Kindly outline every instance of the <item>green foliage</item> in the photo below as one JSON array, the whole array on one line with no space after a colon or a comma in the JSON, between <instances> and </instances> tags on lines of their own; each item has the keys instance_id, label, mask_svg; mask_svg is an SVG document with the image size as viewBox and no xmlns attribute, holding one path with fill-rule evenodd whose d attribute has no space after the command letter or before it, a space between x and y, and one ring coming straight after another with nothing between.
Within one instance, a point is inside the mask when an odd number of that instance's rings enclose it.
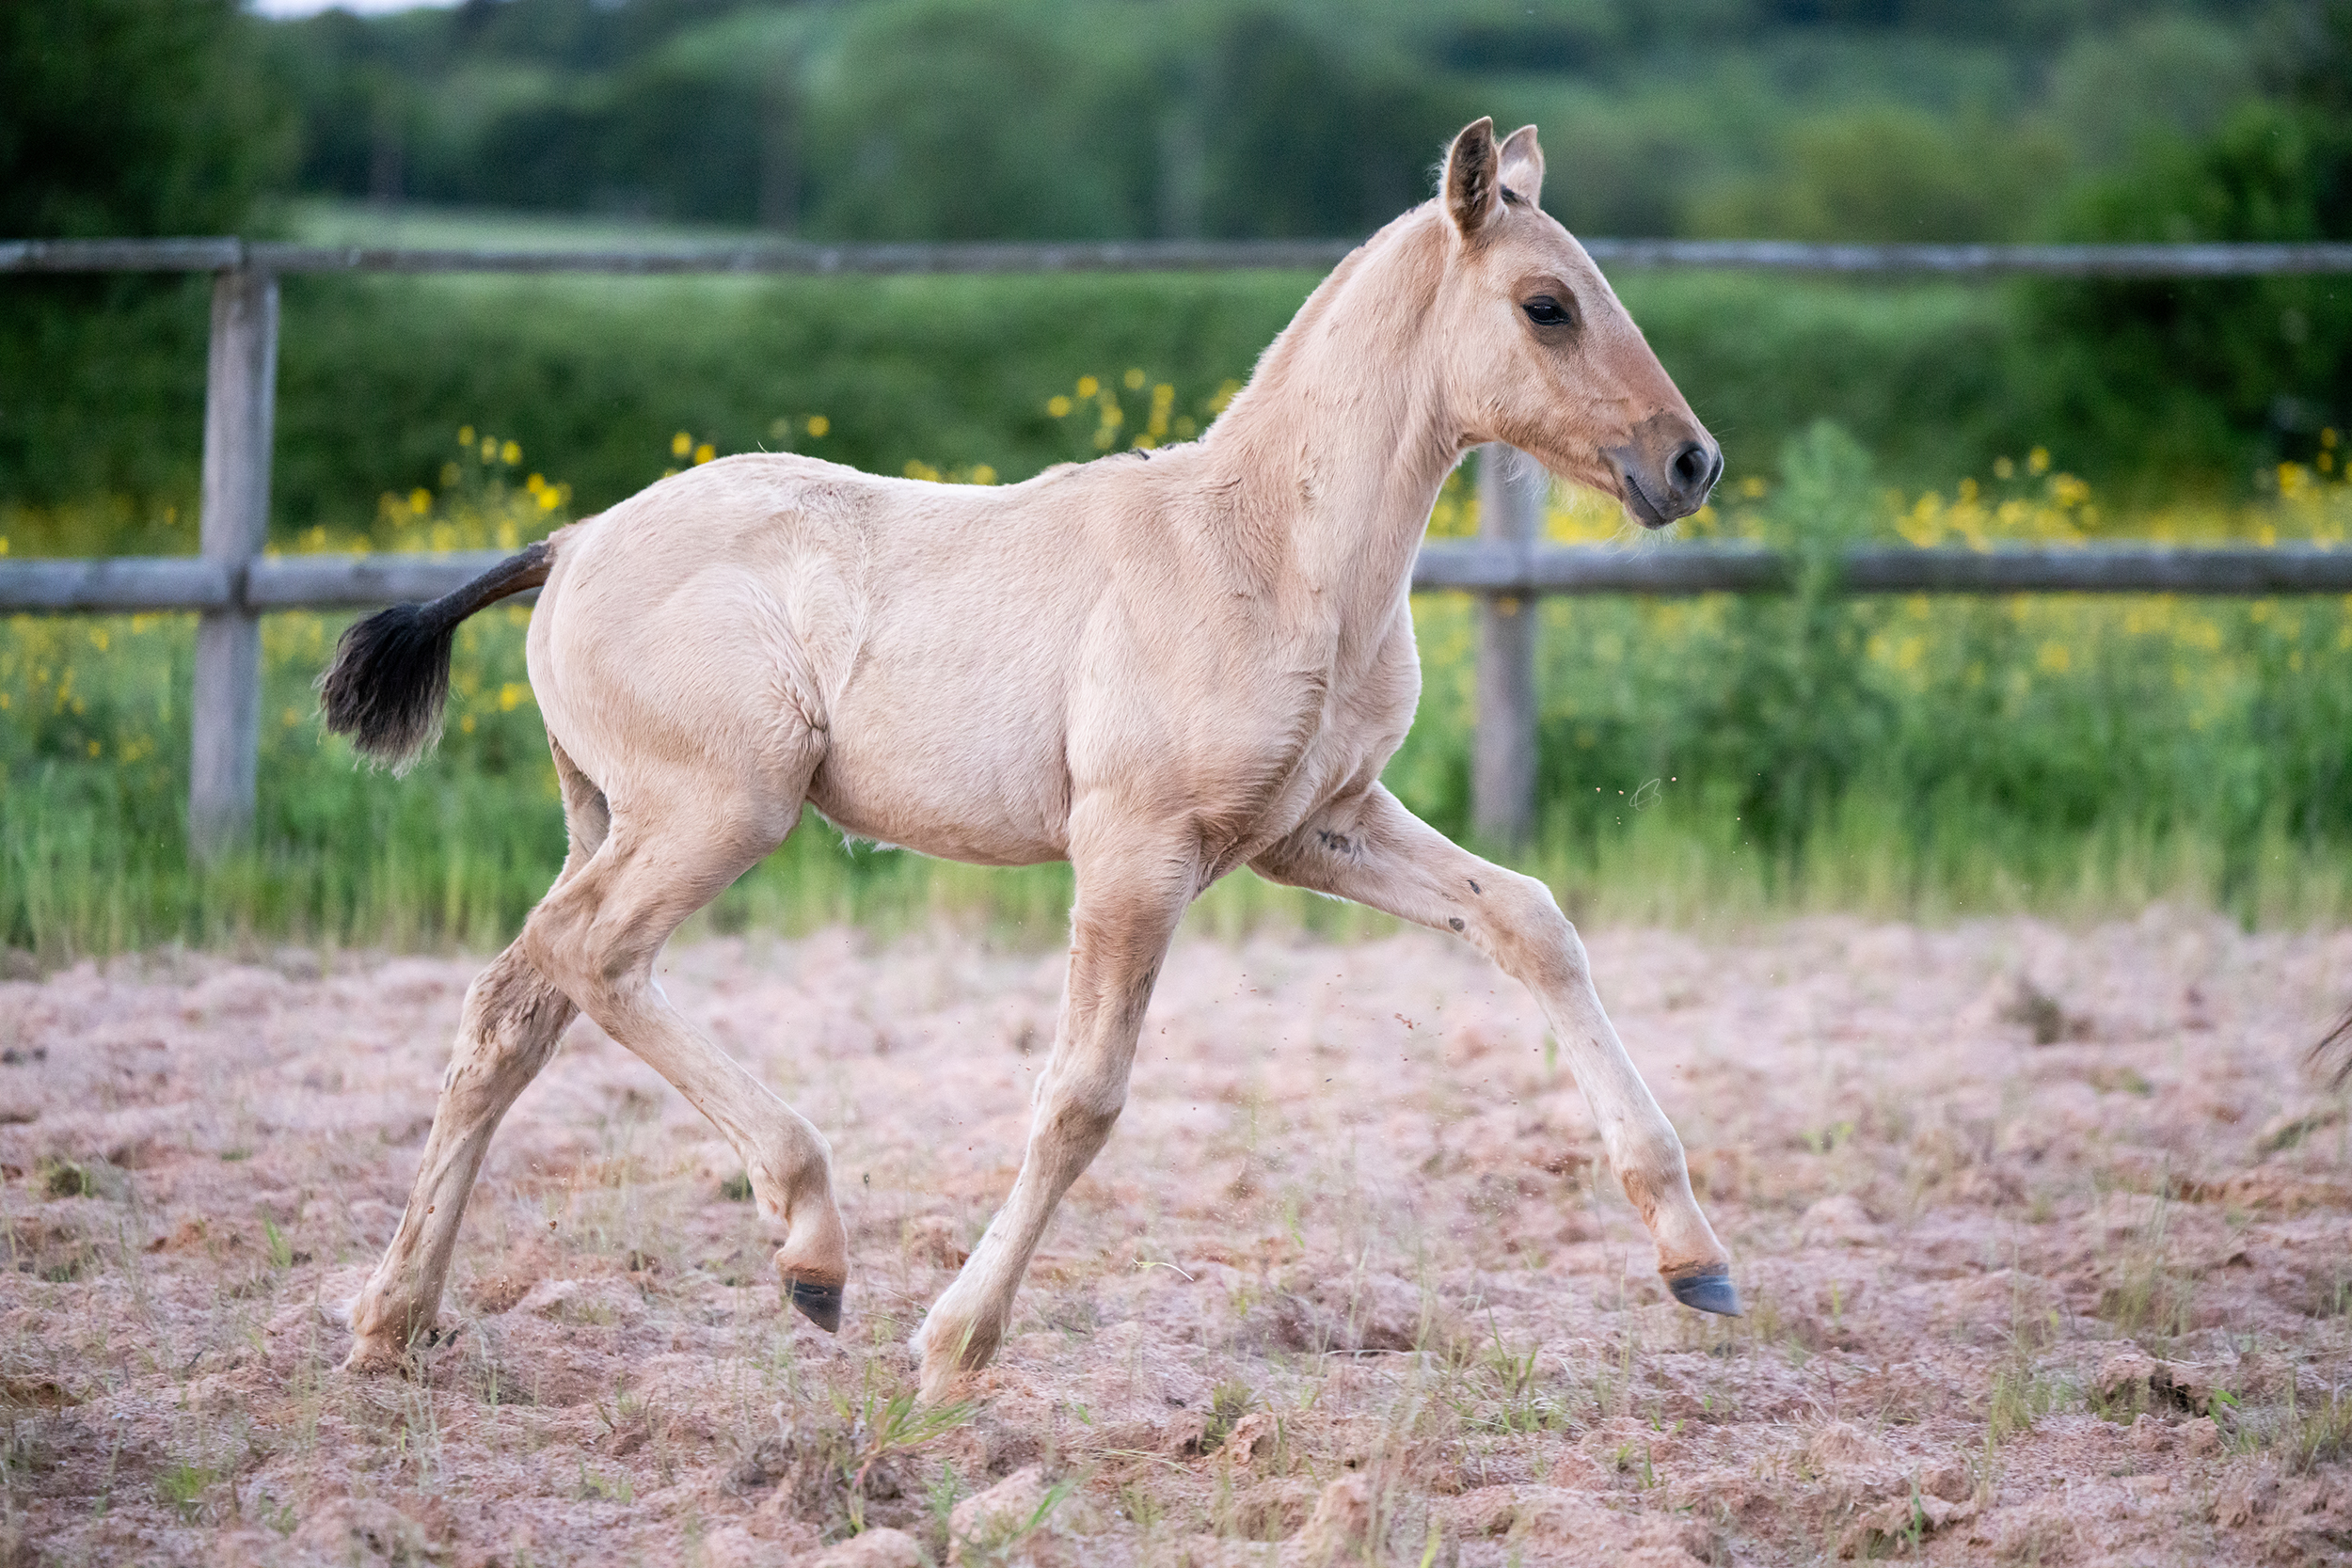
<instances>
[{"instance_id":1,"label":"green foliage","mask_svg":"<svg viewBox=\"0 0 2352 1568\"><path fill-rule=\"evenodd\" d=\"M2046 426L2069 430L2130 464L2176 474L2186 468L2237 483L2249 467L2314 455L2322 430L2352 423L2352 293L2338 277L2318 276L2178 282L2114 281L2049 282L2023 291L2025 328L2051 357L2038 387ZM2312 9L2311 35L2294 54L2282 98L2243 104L2206 139L2153 139L2124 171L2085 189L2067 224L2070 237L2104 241L2301 242L2352 239L2352 125L2342 83L2352 75L2352 5L2339 0Z\"/></svg>"},{"instance_id":2,"label":"green foliage","mask_svg":"<svg viewBox=\"0 0 2352 1568\"><path fill-rule=\"evenodd\" d=\"M1009 480L1096 450L1045 406L1083 371L1113 377L1135 366L1171 385L1191 418L1226 380L1242 378L1316 279L1295 273L1155 277L967 277L775 281L290 279L285 286L273 511L281 538L312 527L365 528L382 493L437 486L452 432L472 422L519 440L531 467L571 482L584 513L658 479L681 428L726 451L790 447L875 471L900 474L912 461L952 471L984 463ZM1768 471L1781 444L1817 417L1836 420L1873 451L1887 475L1927 484L2042 441L2076 470L2098 474L2097 449L2033 422L2018 378L2031 372L1994 293L1952 284L1878 288L1752 276L1631 276L1621 290L1663 361L1724 443L1732 477ZM201 280L131 309L0 317L0 502L80 510L76 538L39 520L0 521L20 554L191 550L202 413L206 303ZM827 436L807 436L810 414L827 417Z\"/></svg>"},{"instance_id":3,"label":"green foliage","mask_svg":"<svg viewBox=\"0 0 2352 1568\"><path fill-rule=\"evenodd\" d=\"M286 117L259 76L256 24L239 14L233 0L73 0L70 3L0 6L0 237L217 233L244 226L256 198L278 172Z\"/></svg>"},{"instance_id":4,"label":"green foliage","mask_svg":"<svg viewBox=\"0 0 2352 1568\"><path fill-rule=\"evenodd\" d=\"M1200 1447L1202 1452L1211 1452L1221 1447L1235 1426L1258 1406L1257 1392L1247 1383L1237 1379L1218 1383L1213 1389Z\"/></svg>"},{"instance_id":5,"label":"green foliage","mask_svg":"<svg viewBox=\"0 0 2352 1568\"><path fill-rule=\"evenodd\" d=\"M183 1462L170 1466L158 1475L155 1484L159 1499L173 1510L184 1523L194 1523L203 1515L208 1493L224 1478L222 1473L209 1466L193 1465Z\"/></svg>"},{"instance_id":6,"label":"green foliage","mask_svg":"<svg viewBox=\"0 0 2352 1568\"><path fill-rule=\"evenodd\" d=\"M1769 168L1756 175L1698 197L1691 203L1688 229L1719 237L1925 243L2030 238L2051 194L2061 186L2068 149L2054 134L2018 131L1975 116L1959 122L1904 104L1868 103L1808 117L1788 127Z\"/></svg>"},{"instance_id":7,"label":"green foliage","mask_svg":"<svg viewBox=\"0 0 2352 1568\"><path fill-rule=\"evenodd\" d=\"M1047 400L1084 371L1115 377L1136 366L1177 387L1191 418L1227 379L1241 376L1314 283L1308 276L1279 275L808 280L766 284L506 280L290 280L285 294L272 511L284 536L316 525L365 529L383 493L438 486L453 432L470 422L519 440L532 467L572 483L583 513L610 504L660 477L680 429L726 451L794 448L879 472L902 473L911 461L952 470L985 463L1009 479L1094 451L1084 432L1048 416ZM200 290L165 309L0 323L0 467L8 499L50 509L114 493L138 497L101 540L71 542L36 521L0 524L18 552L194 548L194 468L200 447L204 314ZM826 436L809 436L807 416L826 417ZM46 376L50 363L73 367L62 380Z\"/></svg>"},{"instance_id":8,"label":"green foliage","mask_svg":"<svg viewBox=\"0 0 2352 1568\"><path fill-rule=\"evenodd\" d=\"M1745 836L1784 856L1833 807L1846 787L1883 748L1896 718L1894 702L1874 685L1865 654L1866 622L1836 591L1840 553L1871 532L1877 510L1870 456L1845 431L1824 421L1791 442L1781 458L1783 482L1762 517L1764 537L1797 562L1796 590L1787 597L1751 596L1738 600L1725 619L1726 656L1716 680L1690 709L1689 759L1678 766L1733 789Z\"/></svg>"},{"instance_id":9,"label":"green foliage","mask_svg":"<svg viewBox=\"0 0 2352 1568\"><path fill-rule=\"evenodd\" d=\"M1255 237L1366 234L1429 195L1429 168L1453 134L1485 109L1461 84L1437 79L1406 60L1373 51L1327 26L1313 29L1275 9L1234 8L1213 30L1205 55L1190 71L1202 85L1197 104L1180 107L1164 142L1170 152L1163 177L1181 187L1193 178L1188 159L1199 149L1200 195L1172 189L1164 202L1167 231Z\"/></svg>"},{"instance_id":10,"label":"green foliage","mask_svg":"<svg viewBox=\"0 0 2352 1568\"><path fill-rule=\"evenodd\" d=\"M1470 113L1461 96L1392 50L1279 5L1214 2L1164 8L1117 0L882 0L838 8L639 2L616 7L528 1L489 8L359 23L334 14L278 27L273 41L303 108L305 188L374 197L636 214L881 239L1073 238L1165 233L1312 234L1364 232L1423 195L1428 160Z\"/></svg>"},{"instance_id":11,"label":"green foliage","mask_svg":"<svg viewBox=\"0 0 2352 1568\"><path fill-rule=\"evenodd\" d=\"M1150 71L1135 50L1103 35L1099 52L1062 16L1030 6L1002 6L968 0L904 0L861 8L847 21L828 69L807 93L811 227L819 233L884 240L1122 236L1152 232L1149 196L1153 151L1149 115L1132 112L1156 96Z\"/></svg>"},{"instance_id":12,"label":"green foliage","mask_svg":"<svg viewBox=\"0 0 2352 1568\"><path fill-rule=\"evenodd\" d=\"M2148 124L2195 130L2201 105L2250 89L2243 8L2222 3L2142 17L2080 3L1924 7L1731 0L1558 0L1425 7L1374 0L1306 7L1288 0L877 0L823 8L722 0L512 0L361 22L331 13L271 30L306 129L302 188L351 196L588 210L902 238L1365 232L1419 195L1442 137L1481 111L1537 119L1555 135L1562 215L1620 232L1674 232L1708 214L1799 232L1852 220L1894 237L1998 237L2026 230L2076 166L2097 168Z\"/></svg>"},{"instance_id":13,"label":"green foliage","mask_svg":"<svg viewBox=\"0 0 2352 1568\"><path fill-rule=\"evenodd\" d=\"M2082 235L2284 238L2343 231L2343 8L2188 7L2123 19L2090 3L1948 7L1610 0L1428 8L1378 0L1309 8L1274 0L872 0L828 8L711 0L534 0L262 24L215 0L102 0L8 11L0 60L0 198L23 207L12 232L199 230L238 225L299 119L300 186L312 191L618 214L615 238L660 215L882 239L1364 232L1421 197L1443 136L1477 111L1541 123L1553 157L1547 203L1587 230L1900 239ZM600 505L654 478L677 429L729 451L779 443L778 422L823 413L835 434L813 451L892 473L914 463L1019 477L1076 451L1037 405L1073 371L1142 364L1196 402L1246 371L1311 279L1229 277L733 282L292 279L287 292L275 509L283 530L357 524L383 493L434 483L449 429L487 421ZM1623 291L1740 472L1758 470L1816 417L1851 430L1890 476L1927 483L2039 442L2078 473L2244 486L2256 463L2304 456L2320 427L2346 422L2346 297L2331 279L2022 289L1836 286L1788 278L1629 277ZM0 284L0 504L122 510L105 548L188 548L204 378L205 285L195 280ZM37 549L47 525L9 524Z\"/></svg>"}]
</instances>

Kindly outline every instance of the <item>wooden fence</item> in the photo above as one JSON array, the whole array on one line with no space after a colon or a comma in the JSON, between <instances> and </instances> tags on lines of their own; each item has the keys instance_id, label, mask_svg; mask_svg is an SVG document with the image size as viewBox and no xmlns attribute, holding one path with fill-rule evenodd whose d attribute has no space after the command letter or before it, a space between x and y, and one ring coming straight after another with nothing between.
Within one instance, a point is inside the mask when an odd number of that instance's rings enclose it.
<instances>
[{"instance_id":1,"label":"wooden fence","mask_svg":"<svg viewBox=\"0 0 2352 1568\"><path fill-rule=\"evenodd\" d=\"M438 595L486 568L497 555L266 556L280 276L334 272L855 275L1328 268L1354 242L1143 243L933 245L819 245L790 243L627 249L446 249L302 245L204 239L0 242L0 273L208 272L214 275L198 556L180 558L0 561L0 613L197 612L188 843L198 857L216 856L250 832L256 798L261 694L259 616L277 610L360 608ZM1535 777L1534 596L1560 594L1683 594L1785 590L1794 568L1787 558L1755 547L1566 548L1538 544L1547 480L1535 464L1498 447L1481 462L1482 531L1476 542L1425 546L1414 567L1414 589L1462 589L1481 597L1472 801L1477 831L1508 841L1530 827ZM2129 546L2041 550L1857 549L1845 556L1837 584L1849 593L2024 593L2352 594L2352 551ZM1780 242L1585 241L1605 266L1764 269L1836 274L2170 277L2352 272L2352 244L2134 245L1811 245Z\"/></svg>"}]
</instances>

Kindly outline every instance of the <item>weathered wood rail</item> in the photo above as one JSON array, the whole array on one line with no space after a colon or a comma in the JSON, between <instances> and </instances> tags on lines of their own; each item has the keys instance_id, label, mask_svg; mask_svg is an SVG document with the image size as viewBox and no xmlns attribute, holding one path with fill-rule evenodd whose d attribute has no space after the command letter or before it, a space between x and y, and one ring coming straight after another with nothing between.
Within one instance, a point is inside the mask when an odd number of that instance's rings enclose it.
<instances>
[{"instance_id":1,"label":"weathered wood rail","mask_svg":"<svg viewBox=\"0 0 2352 1568\"><path fill-rule=\"evenodd\" d=\"M197 613L188 843L198 857L216 856L250 832L256 797L260 720L260 615L275 610L353 609L436 596L485 569L496 554L279 557L266 554L280 277L341 272L834 276L1328 268L1356 242L1318 241L826 245L783 242L680 246L501 249L296 245L216 238L0 241L0 275L111 272L214 273L199 552L195 557L0 561L0 613ZM1538 544L1546 482L1539 469L1502 448L1482 465L1482 531L1478 541L1424 547L1414 570L1415 590L1467 590L1482 599L1472 816L1481 833L1508 841L1531 826L1535 773L1534 622L1527 602L1544 594L1758 593L1787 590L1797 565L1786 557L1749 546L1559 547ZM2352 552L2302 547L2193 549L2133 545L2063 549L1852 549L1839 562L1836 584L1847 593L2171 593L2215 594L2352 594ZM1858 245L1594 239L1585 246L1604 266L1754 269L1843 275L2197 277L2352 273L2352 244L2122 245Z\"/></svg>"}]
</instances>

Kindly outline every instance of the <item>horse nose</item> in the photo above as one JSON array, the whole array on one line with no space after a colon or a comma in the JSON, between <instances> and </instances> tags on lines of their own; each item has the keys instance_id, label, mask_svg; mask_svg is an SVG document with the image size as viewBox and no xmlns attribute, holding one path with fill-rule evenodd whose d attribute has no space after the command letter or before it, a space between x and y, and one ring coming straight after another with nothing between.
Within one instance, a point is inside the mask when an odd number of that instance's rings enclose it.
<instances>
[{"instance_id":1,"label":"horse nose","mask_svg":"<svg viewBox=\"0 0 2352 1568\"><path fill-rule=\"evenodd\" d=\"M1711 442L1692 438L1684 441L1676 449L1667 465L1670 494L1679 512L1686 515L1702 505L1722 472L1723 461L1720 450Z\"/></svg>"}]
</instances>

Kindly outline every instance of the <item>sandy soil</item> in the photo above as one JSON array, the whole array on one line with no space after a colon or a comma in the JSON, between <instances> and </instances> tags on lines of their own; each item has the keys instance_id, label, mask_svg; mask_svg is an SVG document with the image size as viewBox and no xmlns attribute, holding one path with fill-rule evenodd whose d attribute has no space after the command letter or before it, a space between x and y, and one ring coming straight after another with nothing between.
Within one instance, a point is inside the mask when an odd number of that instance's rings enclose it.
<instances>
[{"instance_id":1,"label":"sandy soil","mask_svg":"<svg viewBox=\"0 0 2352 1568\"><path fill-rule=\"evenodd\" d=\"M46 1561L832 1562L1794 1562L1868 1555L2026 1564L2317 1562L2352 1557L2352 1130L2297 1057L2352 984L2352 934L2256 936L2161 910L2136 923L2076 932L2018 921L1940 930L1820 920L1715 942L1640 929L1587 933L1605 997L1682 1135L1752 1310L1734 1323L1673 1307L1529 1001L1461 946L1417 934L1342 948L1286 938L1183 945L1167 967L1122 1127L1048 1238L1005 1354L957 1409L916 1411L904 1339L1010 1180L1052 1023L1059 962L945 936L874 951L850 935L705 944L672 956L671 995L831 1135L859 1270L838 1339L785 1313L735 1158L678 1096L585 1022L507 1122L469 1215L439 1343L408 1379L352 1379L330 1318L393 1228L471 964L435 959L147 958L0 987L0 1208L13 1269L0 1275L0 1568Z\"/></svg>"}]
</instances>

